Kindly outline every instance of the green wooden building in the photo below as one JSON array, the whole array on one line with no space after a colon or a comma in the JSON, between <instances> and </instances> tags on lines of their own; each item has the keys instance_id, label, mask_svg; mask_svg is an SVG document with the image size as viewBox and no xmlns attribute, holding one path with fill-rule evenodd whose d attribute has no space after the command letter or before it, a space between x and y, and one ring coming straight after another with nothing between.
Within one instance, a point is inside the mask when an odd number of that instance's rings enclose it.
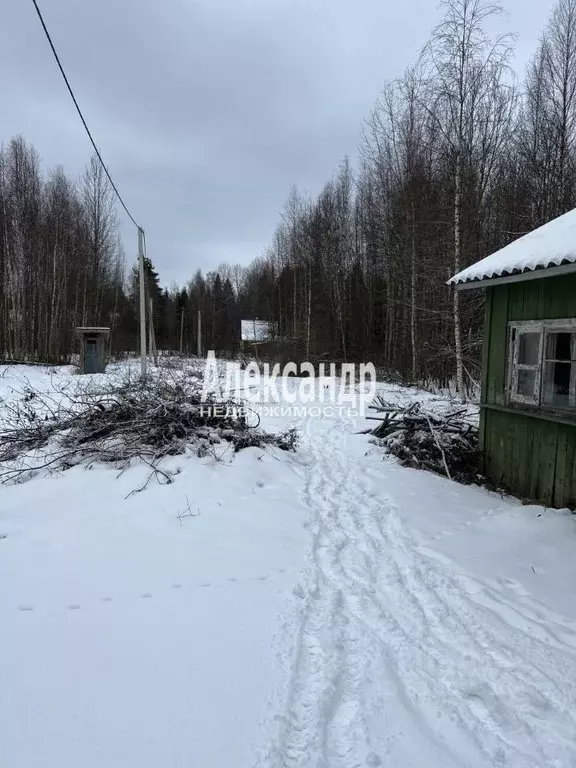
<instances>
[{"instance_id":1,"label":"green wooden building","mask_svg":"<svg viewBox=\"0 0 576 768\"><path fill-rule=\"evenodd\" d=\"M576 209L529 233L452 278L458 290L481 288L486 290L485 328L480 426L480 435L485 474L495 483L522 498L557 507L576 507Z\"/></svg>"}]
</instances>

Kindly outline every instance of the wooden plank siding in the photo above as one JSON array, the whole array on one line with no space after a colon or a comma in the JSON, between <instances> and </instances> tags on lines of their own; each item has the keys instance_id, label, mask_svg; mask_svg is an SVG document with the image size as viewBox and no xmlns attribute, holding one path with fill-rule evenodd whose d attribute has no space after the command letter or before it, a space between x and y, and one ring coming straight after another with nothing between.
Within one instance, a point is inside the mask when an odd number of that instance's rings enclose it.
<instances>
[{"instance_id":1,"label":"wooden plank siding","mask_svg":"<svg viewBox=\"0 0 576 768\"><path fill-rule=\"evenodd\" d=\"M525 499L557 507L576 506L576 422L572 424L507 405L508 323L512 321L576 318L576 273L564 276L495 286L487 288L487 302L485 320L485 338L480 437L484 455L484 472L494 483Z\"/></svg>"},{"instance_id":2,"label":"wooden plank siding","mask_svg":"<svg viewBox=\"0 0 576 768\"><path fill-rule=\"evenodd\" d=\"M493 288L492 305L489 340L488 357L487 402L501 405L505 405L505 395L507 348L507 329L510 285L504 285Z\"/></svg>"}]
</instances>

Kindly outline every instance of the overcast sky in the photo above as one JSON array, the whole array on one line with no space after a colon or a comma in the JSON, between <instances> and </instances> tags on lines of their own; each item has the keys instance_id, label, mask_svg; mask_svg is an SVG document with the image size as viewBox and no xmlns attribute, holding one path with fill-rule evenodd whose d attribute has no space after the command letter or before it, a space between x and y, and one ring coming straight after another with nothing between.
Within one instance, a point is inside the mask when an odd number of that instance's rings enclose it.
<instances>
[{"instance_id":1,"label":"overcast sky","mask_svg":"<svg viewBox=\"0 0 576 768\"><path fill-rule=\"evenodd\" d=\"M149 251L164 284L187 281L198 267L206 271L224 261L247 263L269 243L291 183L313 194L318 192L345 154L355 157L362 117L367 115L384 82L399 76L415 59L439 16L436 0L166 0L148 3L143 0L38 0L79 102L116 182L134 216L146 230ZM44 37L31 0L0 0L0 141L20 132L37 147L45 168L59 164L74 178L81 173L91 149ZM516 68L523 72L555 0L504 0L509 15L502 28L518 34ZM122 233L129 263L135 258L136 233L122 212Z\"/></svg>"}]
</instances>

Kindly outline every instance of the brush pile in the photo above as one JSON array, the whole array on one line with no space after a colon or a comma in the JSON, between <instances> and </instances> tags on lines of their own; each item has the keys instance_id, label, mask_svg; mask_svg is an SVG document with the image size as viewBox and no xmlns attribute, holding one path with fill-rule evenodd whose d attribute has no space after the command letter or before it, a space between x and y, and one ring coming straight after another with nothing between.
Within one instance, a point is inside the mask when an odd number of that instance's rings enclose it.
<instances>
[{"instance_id":1,"label":"brush pile","mask_svg":"<svg viewBox=\"0 0 576 768\"><path fill-rule=\"evenodd\" d=\"M258 415L241 407L238 402L217 402L212 398L202 400L202 382L199 375L173 375L168 370L157 376L144 379L126 377L118 382L96 386L75 378L64 388L46 393L27 387L20 392L20 397L3 405L0 429L0 482L21 482L44 470L62 470L81 463L104 462L123 469L138 460L148 464L156 473L165 474L157 465L166 457L193 452L202 457L210 454L217 460L227 453L249 447L275 446L283 450L295 450L297 433L269 434L260 429Z\"/></svg>"},{"instance_id":2,"label":"brush pile","mask_svg":"<svg viewBox=\"0 0 576 768\"><path fill-rule=\"evenodd\" d=\"M417 401L406 405L391 404L378 395L370 408L379 415L370 417L380 422L372 432L381 446L398 458L403 466L427 470L466 484L484 482L479 472L479 458L478 427L465 406L461 407L446 406L440 409L436 406L434 410Z\"/></svg>"}]
</instances>

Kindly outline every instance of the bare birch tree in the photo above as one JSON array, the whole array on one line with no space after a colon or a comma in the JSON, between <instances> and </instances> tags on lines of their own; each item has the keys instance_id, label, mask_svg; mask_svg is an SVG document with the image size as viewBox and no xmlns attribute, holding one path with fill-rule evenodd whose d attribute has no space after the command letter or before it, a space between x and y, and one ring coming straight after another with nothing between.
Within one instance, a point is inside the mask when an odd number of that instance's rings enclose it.
<instances>
[{"instance_id":1,"label":"bare birch tree","mask_svg":"<svg viewBox=\"0 0 576 768\"><path fill-rule=\"evenodd\" d=\"M445 141L453 184L453 271L458 272L463 267L462 240L462 218L466 179L471 169L473 155L481 138L479 131L482 120L486 120L495 106L499 90L505 88L505 77L508 72L511 53L510 37L502 36L492 40L485 31L486 21L502 14L501 5L483 0L443 0L444 18L434 31L424 54L424 63L429 72L428 90L438 124ZM460 294L453 291L453 313L457 387L460 397L464 402L465 396Z\"/></svg>"}]
</instances>

